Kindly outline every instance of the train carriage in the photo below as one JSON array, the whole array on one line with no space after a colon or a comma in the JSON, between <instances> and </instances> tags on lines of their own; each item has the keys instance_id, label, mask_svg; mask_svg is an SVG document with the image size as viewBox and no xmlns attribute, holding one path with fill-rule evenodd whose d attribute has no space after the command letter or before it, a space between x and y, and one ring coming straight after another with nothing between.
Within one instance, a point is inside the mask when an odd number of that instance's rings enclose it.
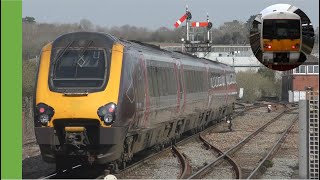
<instances>
[{"instance_id":1,"label":"train carriage","mask_svg":"<svg viewBox=\"0 0 320 180\"><path fill-rule=\"evenodd\" d=\"M213 123L217 123L223 117L231 113L237 94L237 89L234 69L224 64L181 53L165 51L155 46L133 41L126 41L104 33L84 32L76 32L63 35L47 45L42 49L37 79L35 102L35 134L44 160L48 162L57 162L68 157L74 158L78 157L91 163L104 164L110 164L116 167L124 162L130 161L134 154L140 151L153 146L163 146L185 133L198 131Z\"/></svg>"}]
</instances>

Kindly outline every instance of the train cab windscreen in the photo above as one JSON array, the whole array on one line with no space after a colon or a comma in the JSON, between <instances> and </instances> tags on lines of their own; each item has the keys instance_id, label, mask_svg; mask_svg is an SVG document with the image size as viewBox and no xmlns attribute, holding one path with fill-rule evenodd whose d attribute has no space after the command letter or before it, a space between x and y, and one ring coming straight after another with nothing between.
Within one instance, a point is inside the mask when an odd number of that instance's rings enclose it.
<instances>
[{"instance_id":1,"label":"train cab windscreen","mask_svg":"<svg viewBox=\"0 0 320 180\"><path fill-rule=\"evenodd\" d=\"M300 20L282 19L284 20L282 20L267 19L263 21L263 39L300 39Z\"/></svg>"},{"instance_id":2,"label":"train cab windscreen","mask_svg":"<svg viewBox=\"0 0 320 180\"><path fill-rule=\"evenodd\" d=\"M105 80L106 70L106 55L104 49L99 49L95 48L83 50L83 48L68 48L67 50L61 49L57 52L57 56L58 56L53 65L52 78L53 76L52 82L54 87L59 88L78 88L85 87L94 88L94 87L98 88L102 86Z\"/></svg>"}]
</instances>

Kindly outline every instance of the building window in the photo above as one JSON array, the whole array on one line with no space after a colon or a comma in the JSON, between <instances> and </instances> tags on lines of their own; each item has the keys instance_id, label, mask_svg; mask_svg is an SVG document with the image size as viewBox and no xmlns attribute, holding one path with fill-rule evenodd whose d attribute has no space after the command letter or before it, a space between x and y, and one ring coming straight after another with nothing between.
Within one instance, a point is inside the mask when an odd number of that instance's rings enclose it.
<instances>
[{"instance_id":1,"label":"building window","mask_svg":"<svg viewBox=\"0 0 320 180\"><path fill-rule=\"evenodd\" d=\"M301 65L299 68L299 73L306 73L306 66L305 65Z\"/></svg>"},{"instance_id":2,"label":"building window","mask_svg":"<svg viewBox=\"0 0 320 180\"><path fill-rule=\"evenodd\" d=\"M304 65L300 65L302 66L297 67L294 72L294 74L306 74L306 66Z\"/></svg>"},{"instance_id":3,"label":"building window","mask_svg":"<svg viewBox=\"0 0 320 180\"><path fill-rule=\"evenodd\" d=\"M319 67L320 66L316 65L314 67L314 73L319 73Z\"/></svg>"},{"instance_id":4,"label":"building window","mask_svg":"<svg viewBox=\"0 0 320 180\"><path fill-rule=\"evenodd\" d=\"M308 73L307 71L308 75L310 73L314 73L313 68L315 66L309 65L307 67Z\"/></svg>"}]
</instances>

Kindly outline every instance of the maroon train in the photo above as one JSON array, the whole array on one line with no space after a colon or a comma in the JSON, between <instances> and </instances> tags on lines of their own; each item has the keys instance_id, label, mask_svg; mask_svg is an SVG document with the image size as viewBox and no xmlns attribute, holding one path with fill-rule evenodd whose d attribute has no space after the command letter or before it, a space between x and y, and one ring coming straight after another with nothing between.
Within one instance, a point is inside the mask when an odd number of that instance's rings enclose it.
<instances>
[{"instance_id":1,"label":"maroon train","mask_svg":"<svg viewBox=\"0 0 320 180\"><path fill-rule=\"evenodd\" d=\"M134 154L147 148L157 146L162 146L178 138L183 134L196 132L220 121L225 116L232 113L237 94L237 90L235 72L233 68L225 64L177 52L172 52L160 49L159 47L143 43L123 40L107 34L87 32L78 32L66 34L58 38L43 50L39 70L35 109L35 129L37 140L40 146L43 159L49 162L56 162L58 154L70 157L81 156L89 157L90 161L100 164L110 163L117 165L131 160ZM115 93L118 97L109 97ZM110 102L112 98L118 101ZM120 85L114 87L115 83Z\"/></svg>"}]
</instances>

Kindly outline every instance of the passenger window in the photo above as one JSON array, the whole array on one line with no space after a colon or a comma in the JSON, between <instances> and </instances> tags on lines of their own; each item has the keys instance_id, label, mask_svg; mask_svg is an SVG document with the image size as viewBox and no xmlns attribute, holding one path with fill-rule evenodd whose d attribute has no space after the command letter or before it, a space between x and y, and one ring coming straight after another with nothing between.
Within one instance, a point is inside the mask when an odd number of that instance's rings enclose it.
<instances>
[{"instance_id":1,"label":"passenger window","mask_svg":"<svg viewBox=\"0 0 320 180\"><path fill-rule=\"evenodd\" d=\"M154 89L153 87L154 91L154 96L157 97L159 96L158 80L157 75L157 71L156 67L152 67L153 81Z\"/></svg>"}]
</instances>

